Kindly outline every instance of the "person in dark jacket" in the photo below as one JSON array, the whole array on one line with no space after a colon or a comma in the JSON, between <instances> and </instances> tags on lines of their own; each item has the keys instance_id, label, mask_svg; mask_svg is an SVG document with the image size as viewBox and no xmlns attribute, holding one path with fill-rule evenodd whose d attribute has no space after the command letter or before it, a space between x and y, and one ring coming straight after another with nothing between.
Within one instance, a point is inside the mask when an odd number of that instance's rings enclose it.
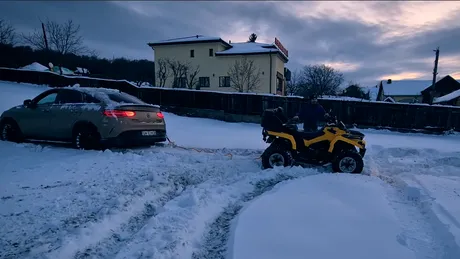
<instances>
[{"instance_id":1,"label":"person in dark jacket","mask_svg":"<svg viewBox=\"0 0 460 259\"><path fill-rule=\"evenodd\" d=\"M296 114L295 119L300 119L303 123L303 127L304 131L317 131L318 129L318 122L323 119L328 115L322 106L320 105L315 97L310 97L306 104L302 105L300 111Z\"/></svg>"}]
</instances>

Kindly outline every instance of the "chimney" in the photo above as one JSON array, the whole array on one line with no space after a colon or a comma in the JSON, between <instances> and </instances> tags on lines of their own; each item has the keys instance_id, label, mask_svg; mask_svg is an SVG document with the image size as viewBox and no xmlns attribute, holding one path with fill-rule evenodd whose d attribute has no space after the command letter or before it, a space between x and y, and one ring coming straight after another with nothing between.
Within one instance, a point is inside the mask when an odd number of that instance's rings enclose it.
<instances>
[{"instance_id":1,"label":"chimney","mask_svg":"<svg viewBox=\"0 0 460 259\"><path fill-rule=\"evenodd\" d=\"M387 84L391 84L392 83L392 79L388 79L387 82Z\"/></svg>"}]
</instances>

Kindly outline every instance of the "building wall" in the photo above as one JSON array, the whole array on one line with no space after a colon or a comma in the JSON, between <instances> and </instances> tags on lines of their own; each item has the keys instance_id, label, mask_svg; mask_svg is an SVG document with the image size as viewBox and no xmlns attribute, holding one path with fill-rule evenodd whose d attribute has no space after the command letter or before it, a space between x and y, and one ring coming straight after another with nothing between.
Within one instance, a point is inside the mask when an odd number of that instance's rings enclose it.
<instances>
[{"instance_id":1,"label":"building wall","mask_svg":"<svg viewBox=\"0 0 460 259\"><path fill-rule=\"evenodd\" d=\"M236 90L230 87L219 87L219 76L227 76L229 68L233 65L235 61L243 58L243 55L219 56L209 56L209 49L213 49L214 53L225 50L225 46L220 43L201 43L197 44L191 44L156 46L154 47L155 55L155 62L162 58L167 58L176 60L185 63L189 62L194 67L199 65L200 71L196 78L201 77L209 77L210 83L210 88L201 88L201 90L223 91L228 92L235 92ZM263 93L276 93L276 72L280 73L284 76L284 62L276 53L272 53L272 74L270 71L270 54L246 55L247 59L254 60L255 65L259 68L262 74L260 76L261 80L259 88L252 92ZM165 87L172 87L173 81L173 76L171 72L166 82ZM190 50L194 49L194 58L190 57ZM155 69L155 75L160 67L156 64ZM272 86L270 90L270 74L272 78ZM156 76L157 80L158 85L158 76Z\"/></svg>"}]
</instances>

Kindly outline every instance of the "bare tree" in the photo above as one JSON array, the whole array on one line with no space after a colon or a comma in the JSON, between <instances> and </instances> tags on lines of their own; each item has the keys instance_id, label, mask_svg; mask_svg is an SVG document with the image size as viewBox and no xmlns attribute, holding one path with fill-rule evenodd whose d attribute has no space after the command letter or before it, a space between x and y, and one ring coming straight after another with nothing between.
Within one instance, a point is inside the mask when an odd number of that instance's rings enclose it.
<instances>
[{"instance_id":1,"label":"bare tree","mask_svg":"<svg viewBox=\"0 0 460 259\"><path fill-rule=\"evenodd\" d=\"M15 42L16 36L15 30L13 26L4 20L2 19L0 19L0 44L8 44L13 45L17 42Z\"/></svg>"},{"instance_id":2,"label":"bare tree","mask_svg":"<svg viewBox=\"0 0 460 259\"><path fill-rule=\"evenodd\" d=\"M80 26L75 24L70 20L62 24L60 24L54 21L47 20L45 23L45 29L48 39L50 49L58 52L62 54L67 54L69 53L79 55L87 54L92 55L97 55L94 51L89 50L86 46L84 46L83 38L80 33ZM35 30L34 32L28 35L22 34L22 38L25 43L37 49L43 50L46 49L46 46L42 30Z\"/></svg>"},{"instance_id":3,"label":"bare tree","mask_svg":"<svg viewBox=\"0 0 460 259\"><path fill-rule=\"evenodd\" d=\"M170 69L168 62L168 60L163 58L159 58L155 63L156 68L157 66L157 71L156 76L158 80L158 86L161 87L165 87L166 82L170 75L171 70Z\"/></svg>"},{"instance_id":4,"label":"bare tree","mask_svg":"<svg viewBox=\"0 0 460 259\"><path fill-rule=\"evenodd\" d=\"M167 59L166 61L168 65L168 66L171 70L173 77L173 83L172 88L181 88L186 87L187 83L187 65L179 61L178 61L171 59Z\"/></svg>"},{"instance_id":5,"label":"bare tree","mask_svg":"<svg viewBox=\"0 0 460 259\"><path fill-rule=\"evenodd\" d=\"M197 65L198 66L193 66L189 63L187 64L186 65L186 71L187 81L187 85L189 89L195 89L198 83L198 78L197 76L200 71L200 67Z\"/></svg>"},{"instance_id":6,"label":"bare tree","mask_svg":"<svg viewBox=\"0 0 460 259\"><path fill-rule=\"evenodd\" d=\"M288 95L296 95L300 94L301 84L302 83L300 74L298 70L294 70L296 71L291 71L291 76L290 81L288 81L286 86L287 94Z\"/></svg>"},{"instance_id":7,"label":"bare tree","mask_svg":"<svg viewBox=\"0 0 460 259\"><path fill-rule=\"evenodd\" d=\"M304 67L301 75L302 85L301 91L302 95L307 96L313 96L318 97L324 95L336 95L339 87L344 81L344 77L342 73L329 66L322 64L324 65L308 65Z\"/></svg>"},{"instance_id":8,"label":"bare tree","mask_svg":"<svg viewBox=\"0 0 460 259\"><path fill-rule=\"evenodd\" d=\"M230 82L232 87L239 92L250 92L255 90L259 88L261 83L260 74L261 74L260 69L256 68L253 60L248 60L247 57L244 57L240 60L236 60L234 64L229 68L228 75L230 78Z\"/></svg>"}]
</instances>

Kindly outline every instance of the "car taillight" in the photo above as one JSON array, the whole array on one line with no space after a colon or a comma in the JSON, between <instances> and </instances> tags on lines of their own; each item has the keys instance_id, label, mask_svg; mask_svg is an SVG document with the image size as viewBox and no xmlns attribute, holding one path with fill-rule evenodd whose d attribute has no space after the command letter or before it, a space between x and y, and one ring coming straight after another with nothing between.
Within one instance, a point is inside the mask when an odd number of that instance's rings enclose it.
<instances>
[{"instance_id":1,"label":"car taillight","mask_svg":"<svg viewBox=\"0 0 460 259\"><path fill-rule=\"evenodd\" d=\"M157 112L156 114L158 118L164 119L164 114L161 112Z\"/></svg>"},{"instance_id":2,"label":"car taillight","mask_svg":"<svg viewBox=\"0 0 460 259\"><path fill-rule=\"evenodd\" d=\"M133 111L115 110L106 110L102 113L106 116L111 117L133 117L137 114Z\"/></svg>"}]
</instances>

